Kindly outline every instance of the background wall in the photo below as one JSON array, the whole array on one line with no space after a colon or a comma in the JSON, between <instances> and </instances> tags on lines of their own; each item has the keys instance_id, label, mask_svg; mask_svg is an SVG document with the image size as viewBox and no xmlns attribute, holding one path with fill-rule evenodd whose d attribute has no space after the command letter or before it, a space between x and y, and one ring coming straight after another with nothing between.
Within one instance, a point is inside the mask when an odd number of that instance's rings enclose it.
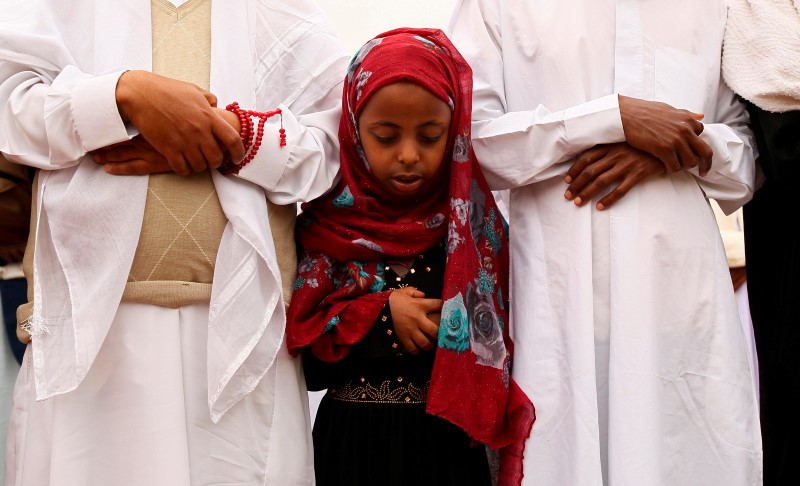
<instances>
[{"instance_id":1,"label":"background wall","mask_svg":"<svg viewBox=\"0 0 800 486\"><path fill-rule=\"evenodd\" d=\"M433 27L445 30L456 0L316 0L317 4L326 12L348 52L353 52L377 34L399 27Z\"/></svg>"}]
</instances>

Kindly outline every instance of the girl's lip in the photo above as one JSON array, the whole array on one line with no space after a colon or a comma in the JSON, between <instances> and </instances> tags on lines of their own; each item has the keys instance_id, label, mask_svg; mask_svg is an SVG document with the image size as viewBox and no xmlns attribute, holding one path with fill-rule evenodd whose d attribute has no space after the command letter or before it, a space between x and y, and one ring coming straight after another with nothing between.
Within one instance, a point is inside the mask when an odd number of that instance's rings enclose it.
<instances>
[{"instance_id":1,"label":"girl's lip","mask_svg":"<svg viewBox=\"0 0 800 486\"><path fill-rule=\"evenodd\" d=\"M399 192L408 194L416 191L420 188L424 181L422 177L415 175L399 175L392 177L391 181L395 189Z\"/></svg>"}]
</instances>

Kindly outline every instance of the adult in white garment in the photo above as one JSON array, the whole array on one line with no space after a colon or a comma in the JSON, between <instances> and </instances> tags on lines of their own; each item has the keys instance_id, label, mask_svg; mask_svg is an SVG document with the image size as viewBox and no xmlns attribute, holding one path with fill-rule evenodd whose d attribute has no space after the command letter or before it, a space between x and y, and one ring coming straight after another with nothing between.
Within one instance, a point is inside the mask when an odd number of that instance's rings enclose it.
<instances>
[{"instance_id":1,"label":"adult in white garment","mask_svg":"<svg viewBox=\"0 0 800 486\"><path fill-rule=\"evenodd\" d=\"M35 249L29 252L32 309L20 309L22 339L32 336L15 389L6 459L5 485L169 486L217 484L313 485L314 475L306 389L299 362L289 356L284 346L285 305L294 271L293 228L296 203L325 193L337 176L340 84L347 61L323 14L311 1L231 0L225 2L146 0L90 1L34 0L5 2L0 10L0 150L9 160L40 169L34 192ZM280 146L278 116L268 120L258 154L236 175L215 170L226 160L236 164L245 156L237 115L214 107L232 103L261 112L281 107L287 145ZM155 166L166 174L124 177L113 175Z\"/></svg>"},{"instance_id":2,"label":"adult in white garment","mask_svg":"<svg viewBox=\"0 0 800 486\"><path fill-rule=\"evenodd\" d=\"M459 0L449 30L456 45L472 65L475 75L473 112L475 147L493 190L510 189L511 284L511 323L517 354L512 373L536 405L537 419L525 449L524 485L677 485L760 485L762 456L755 387L721 238L707 198L714 198L729 213L751 198L754 184L754 160L747 114L720 76L720 55L726 17L726 1L566 0Z\"/></svg>"}]
</instances>

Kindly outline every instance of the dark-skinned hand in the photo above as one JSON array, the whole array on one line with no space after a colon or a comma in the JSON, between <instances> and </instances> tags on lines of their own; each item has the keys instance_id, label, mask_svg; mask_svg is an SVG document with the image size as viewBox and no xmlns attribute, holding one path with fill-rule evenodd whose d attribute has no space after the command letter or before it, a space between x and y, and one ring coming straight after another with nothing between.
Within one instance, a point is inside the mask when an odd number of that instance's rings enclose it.
<instances>
[{"instance_id":1,"label":"dark-skinned hand","mask_svg":"<svg viewBox=\"0 0 800 486\"><path fill-rule=\"evenodd\" d=\"M746 283L746 267L742 266L743 267L730 267L729 269L734 289L735 292L740 288Z\"/></svg>"},{"instance_id":2,"label":"dark-skinned hand","mask_svg":"<svg viewBox=\"0 0 800 486\"><path fill-rule=\"evenodd\" d=\"M406 287L392 292L389 297L389 304L395 331L398 340L405 350L412 354L416 354L423 350L432 350L437 341L439 324L438 317L442 307L442 299L431 299L425 298L425 294L413 287Z\"/></svg>"},{"instance_id":3,"label":"dark-skinned hand","mask_svg":"<svg viewBox=\"0 0 800 486\"><path fill-rule=\"evenodd\" d=\"M113 175L137 175L174 172L173 168L165 156L156 149L140 135L130 140L109 146L92 152L91 154L95 162L104 166L106 172ZM238 117L233 113L226 110L215 108L219 115L238 132L240 127ZM213 169L218 168L222 160L209 164L208 168ZM180 175L187 175L192 172L187 172Z\"/></svg>"},{"instance_id":4,"label":"dark-skinned hand","mask_svg":"<svg viewBox=\"0 0 800 486\"><path fill-rule=\"evenodd\" d=\"M569 185L565 193L565 198L572 201L579 206L592 199L602 191L615 185L613 189L597 203L596 207L600 210L606 209L624 196L631 188L651 175L664 173L665 169L661 161L642 151L638 150L623 142L614 144L596 146L584 152L578 156L566 175L565 180Z\"/></svg>"},{"instance_id":5,"label":"dark-skinned hand","mask_svg":"<svg viewBox=\"0 0 800 486\"><path fill-rule=\"evenodd\" d=\"M710 146L699 137L704 127L700 121L704 115L676 108L664 103L619 96L619 106L624 133L628 144L653 156L663 163L668 174L699 166L699 176L704 176L710 171L713 152Z\"/></svg>"},{"instance_id":6,"label":"dark-skinned hand","mask_svg":"<svg viewBox=\"0 0 800 486\"><path fill-rule=\"evenodd\" d=\"M216 96L192 84L157 75L146 71L126 71L119 79L116 90L117 105L123 120L132 123L139 131L143 139L165 158L172 171L182 176L219 166L227 154L237 163L244 157L244 149L238 132L216 110Z\"/></svg>"}]
</instances>

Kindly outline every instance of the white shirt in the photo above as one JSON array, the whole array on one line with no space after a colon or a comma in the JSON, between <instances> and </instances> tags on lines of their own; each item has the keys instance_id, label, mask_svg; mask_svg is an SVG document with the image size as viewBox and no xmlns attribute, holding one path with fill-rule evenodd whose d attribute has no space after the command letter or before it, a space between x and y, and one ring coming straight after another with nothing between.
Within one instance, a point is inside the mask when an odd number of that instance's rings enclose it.
<instances>
[{"instance_id":1,"label":"white shirt","mask_svg":"<svg viewBox=\"0 0 800 486\"><path fill-rule=\"evenodd\" d=\"M726 10L725 1L563 0L459 0L450 26L451 38L474 69L473 137L476 153L494 190L510 188L511 323L515 346L514 377L534 403L538 416L524 454L524 485L677 485L752 485L761 483L761 440L753 379L719 232L706 197L714 197L728 213L753 196L754 160L746 111L720 79L720 57ZM714 150L712 171L701 179L696 170L647 178L609 209L599 212L591 201L579 207L564 199L564 177L573 157L596 144L625 140L615 99L617 94L660 101L705 114L703 138Z\"/></svg>"},{"instance_id":2,"label":"white shirt","mask_svg":"<svg viewBox=\"0 0 800 486\"><path fill-rule=\"evenodd\" d=\"M39 219L34 267L33 359L38 399L70 391L80 383L94 360L119 303L138 239L147 188L147 177L110 177L85 154L89 151L128 139L135 133L122 122L116 106L115 86L124 70L151 68L150 2L146 0L98 1L80 8L95 15L75 15L73 2L62 0L36 0L9 4L0 14L0 150L11 160L40 168ZM257 384L272 364L282 343L285 322L279 274L271 239L264 195L279 205L315 198L327 191L337 177L339 102L346 57L322 13L311 1L234 0L212 4L211 88L222 106L236 100L241 106L263 111L282 106L288 147L264 144L255 159L235 178L213 173L214 183L229 223L223 235L215 271L209 318L209 403L215 420ZM277 125L268 126L263 139L278 141ZM241 300L232 305L234 294Z\"/></svg>"}]
</instances>

